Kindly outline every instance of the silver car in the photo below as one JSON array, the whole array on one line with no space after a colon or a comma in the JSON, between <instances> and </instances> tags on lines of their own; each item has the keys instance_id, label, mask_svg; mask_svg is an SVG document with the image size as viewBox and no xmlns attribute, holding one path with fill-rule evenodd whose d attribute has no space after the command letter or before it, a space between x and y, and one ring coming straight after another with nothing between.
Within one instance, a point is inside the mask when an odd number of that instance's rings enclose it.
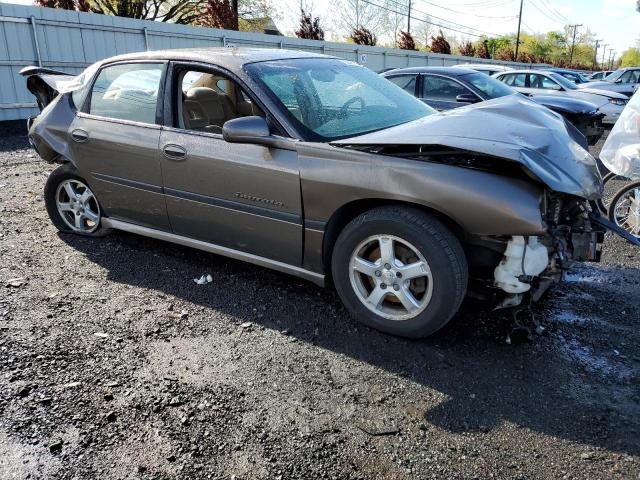
<instances>
[{"instance_id":1,"label":"silver car","mask_svg":"<svg viewBox=\"0 0 640 480\"><path fill-rule=\"evenodd\" d=\"M368 68L337 58L288 50L197 49L157 51L114 57L93 65L77 78L33 66L22 71L43 110L30 124L29 139L44 161L60 164L47 178L44 199L52 222L62 232L96 237L118 229L208 251L296 275L321 285L332 283L348 310L359 321L386 332L409 337L427 336L444 326L454 315L468 290L503 307L535 300L576 261L598 260L605 227L628 234L598 215L590 205L600 197L602 184L594 159L578 142L579 132L557 114L521 96L510 95L442 115Z\"/></svg>"},{"instance_id":2,"label":"silver car","mask_svg":"<svg viewBox=\"0 0 640 480\"><path fill-rule=\"evenodd\" d=\"M593 88L624 94L629 98L637 91L640 86L640 67L631 67L617 70L601 80L602 81L590 82L581 86L585 88Z\"/></svg>"},{"instance_id":3,"label":"silver car","mask_svg":"<svg viewBox=\"0 0 640 480\"><path fill-rule=\"evenodd\" d=\"M595 72L587 76L587 80L590 82L599 81L604 79L614 71L601 71L599 72Z\"/></svg>"},{"instance_id":4,"label":"silver car","mask_svg":"<svg viewBox=\"0 0 640 480\"><path fill-rule=\"evenodd\" d=\"M516 90L526 95L536 94L563 95L587 101L597 106L600 112L604 114L603 123L614 124L617 120L628 102L628 98L622 94L594 88L588 88L594 83L586 83L584 88L581 88L573 82L557 73L540 70L514 70L514 71L495 74L494 77L510 86Z\"/></svg>"}]
</instances>

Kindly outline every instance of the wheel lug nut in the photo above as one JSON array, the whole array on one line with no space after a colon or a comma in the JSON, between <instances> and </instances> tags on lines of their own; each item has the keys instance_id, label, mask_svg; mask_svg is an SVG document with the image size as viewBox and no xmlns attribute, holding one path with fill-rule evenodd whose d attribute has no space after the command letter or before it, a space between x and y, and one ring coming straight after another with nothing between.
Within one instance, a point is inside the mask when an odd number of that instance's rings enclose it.
<instances>
[{"instance_id":1,"label":"wheel lug nut","mask_svg":"<svg viewBox=\"0 0 640 480\"><path fill-rule=\"evenodd\" d=\"M389 270L391 268L390 264L386 263L384 266L385 269Z\"/></svg>"},{"instance_id":2,"label":"wheel lug nut","mask_svg":"<svg viewBox=\"0 0 640 480\"><path fill-rule=\"evenodd\" d=\"M381 271L377 270L375 272L375 276L378 277L382 276L381 275Z\"/></svg>"},{"instance_id":3,"label":"wheel lug nut","mask_svg":"<svg viewBox=\"0 0 640 480\"><path fill-rule=\"evenodd\" d=\"M393 287L394 290L397 291L398 291L400 287L399 286L398 284L394 284Z\"/></svg>"},{"instance_id":4,"label":"wheel lug nut","mask_svg":"<svg viewBox=\"0 0 640 480\"><path fill-rule=\"evenodd\" d=\"M380 286L382 289L386 289L387 287L388 286L384 283L383 282Z\"/></svg>"},{"instance_id":5,"label":"wheel lug nut","mask_svg":"<svg viewBox=\"0 0 640 480\"><path fill-rule=\"evenodd\" d=\"M401 272L397 272L396 274L397 278L401 278L402 277L402 273Z\"/></svg>"}]
</instances>

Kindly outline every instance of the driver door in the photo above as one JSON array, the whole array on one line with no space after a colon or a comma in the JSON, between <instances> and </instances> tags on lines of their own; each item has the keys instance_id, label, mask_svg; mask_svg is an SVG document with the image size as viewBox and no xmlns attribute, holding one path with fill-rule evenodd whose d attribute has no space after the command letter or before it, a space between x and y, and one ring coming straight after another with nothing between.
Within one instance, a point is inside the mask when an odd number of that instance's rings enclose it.
<instances>
[{"instance_id":1,"label":"driver door","mask_svg":"<svg viewBox=\"0 0 640 480\"><path fill-rule=\"evenodd\" d=\"M298 157L297 152L251 144L226 143L221 134L223 123L233 118L254 115L264 116L262 109L239 81L213 69L196 69L174 63L170 89L171 94L172 124L162 128L160 136L160 153L168 215L174 233L294 265L300 265L302 253L302 214Z\"/></svg>"}]
</instances>

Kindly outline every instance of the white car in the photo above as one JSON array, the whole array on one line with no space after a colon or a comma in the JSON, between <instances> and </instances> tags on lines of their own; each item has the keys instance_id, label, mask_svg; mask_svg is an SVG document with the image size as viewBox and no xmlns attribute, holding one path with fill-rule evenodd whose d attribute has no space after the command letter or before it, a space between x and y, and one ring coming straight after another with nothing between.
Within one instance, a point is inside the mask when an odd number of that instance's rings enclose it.
<instances>
[{"instance_id":1,"label":"white car","mask_svg":"<svg viewBox=\"0 0 640 480\"><path fill-rule=\"evenodd\" d=\"M483 63L479 64L458 64L453 66L456 68L465 68L474 70L479 72L484 73L490 76L501 72L505 72L513 70L513 68L503 65L498 65Z\"/></svg>"},{"instance_id":2,"label":"white car","mask_svg":"<svg viewBox=\"0 0 640 480\"><path fill-rule=\"evenodd\" d=\"M539 94L561 95L581 99L596 105L600 112L604 114L603 123L608 124L614 124L618 119L628 101L628 97L619 93L591 88L579 88L576 84L559 74L542 70L513 70L508 72L497 73L493 76L518 91L526 95Z\"/></svg>"}]
</instances>

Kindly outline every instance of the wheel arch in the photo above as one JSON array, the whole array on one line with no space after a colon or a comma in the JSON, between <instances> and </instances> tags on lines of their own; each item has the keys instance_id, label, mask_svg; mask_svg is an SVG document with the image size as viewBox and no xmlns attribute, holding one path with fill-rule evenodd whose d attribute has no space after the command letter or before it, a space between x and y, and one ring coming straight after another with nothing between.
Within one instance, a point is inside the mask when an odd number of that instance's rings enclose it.
<instances>
[{"instance_id":1,"label":"wheel arch","mask_svg":"<svg viewBox=\"0 0 640 480\"><path fill-rule=\"evenodd\" d=\"M432 208L423 204L400 200L381 198L364 198L351 201L341 206L334 211L326 225L323 237L322 252L322 260L327 280L331 278L331 260L335 244L340 233L353 219L366 212L376 208L387 206L398 206L416 209L434 216L440 221L462 242L467 234L464 228L451 218L437 209Z\"/></svg>"}]
</instances>

